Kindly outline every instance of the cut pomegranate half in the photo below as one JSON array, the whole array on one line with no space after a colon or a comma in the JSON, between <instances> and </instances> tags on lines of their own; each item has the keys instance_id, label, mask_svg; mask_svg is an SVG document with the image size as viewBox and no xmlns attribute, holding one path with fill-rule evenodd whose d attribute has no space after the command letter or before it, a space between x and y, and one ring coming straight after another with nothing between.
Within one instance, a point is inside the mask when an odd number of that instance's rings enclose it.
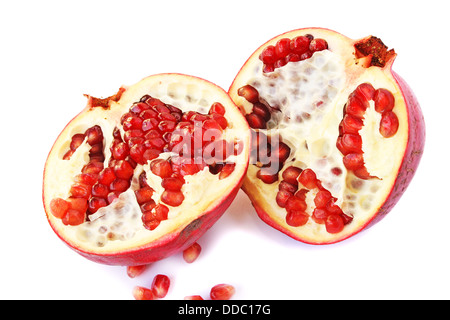
<instances>
[{"instance_id":1,"label":"cut pomegranate half","mask_svg":"<svg viewBox=\"0 0 450 320\"><path fill-rule=\"evenodd\" d=\"M425 125L419 105L410 88L391 68L396 55L393 49L389 50L378 38L372 36L356 41L330 30L313 28L295 30L273 38L254 52L240 70L229 90L229 94L245 115L253 134L250 164L243 186L260 218L273 227L300 241L315 244L333 243L347 238L380 220L390 211L403 193L414 175L423 151L425 138Z\"/></svg>"},{"instance_id":2,"label":"cut pomegranate half","mask_svg":"<svg viewBox=\"0 0 450 320\"><path fill-rule=\"evenodd\" d=\"M205 80L180 74L162 74L149 77L127 88L121 88L117 94L104 100L88 96L88 106L66 126L52 147L45 166L43 186L43 201L48 220L58 236L79 253L94 261L117 265L144 265L190 247L221 216L237 194L248 165L250 133L247 123L239 110L224 90Z\"/></svg>"}]
</instances>

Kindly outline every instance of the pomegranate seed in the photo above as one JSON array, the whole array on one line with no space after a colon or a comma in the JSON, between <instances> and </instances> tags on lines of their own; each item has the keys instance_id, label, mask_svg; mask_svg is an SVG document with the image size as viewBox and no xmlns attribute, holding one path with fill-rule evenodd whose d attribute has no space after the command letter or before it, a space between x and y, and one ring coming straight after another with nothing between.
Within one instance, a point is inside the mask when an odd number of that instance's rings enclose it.
<instances>
[{"instance_id":1,"label":"pomegranate seed","mask_svg":"<svg viewBox=\"0 0 450 320\"><path fill-rule=\"evenodd\" d=\"M147 186L146 186L135 191L135 194L138 204L142 204L151 200L152 200L152 196L154 192L154 191L151 187Z\"/></svg>"},{"instance_id":2,"label":"pomegranate seed","mask_svg":"<svg viewBox=\"0 0 450 320\"><path fill-rule=\"evenodd\" d=\"M379 131L380 133L383 137L388 138L393 136L397 133L399 125L399 122L397 117L394 112L390 111L389 111L382 113L382 117L380 123Z\"/></svg>"},{"instance_id":3,"label":"pomegranate seed","mask_svg":"<svg viewBox=\"0 0 450 320\"><path fill-rule=\"evenodd\" d=\"M271 119L271 114L267 106L262 103L258 102L253 105L252 112L253 113L259 116L265 121L267 122L268 121Z\"/></svg>"},{"instance_id":4,"label":"pomegranate seed","mask_svg":"<svg viewBox=\"0 0 450 320\"><path fill-rule=\"evenodd\" d=\"M130 107L130 112L136 115L140 114L143 111L149 109L149 107L146 103L140 102L138 103L132 104L134 105Z\"/></svg>"},{"instance_id":5,"label":"pomegranate seed","mask_svg":"<svg viewBox=\"0 0 450 320\"><path fill-rule=\"evenodd\" d=\"M279 142L279 145L277 149L272 151L272 157L276 159L274 160L277 161L280 163L284 163L288 158L290 154L290 147L284 143L283 142Z\"/></svg>"},{"instance_id":6,"label":"pomegranate seed","mask_svg":"<svg viewBox=\"0 0 450 320\"><path fill-rule=\"evenodd\" d=\"M294 53L290 53L286 58L289 62L296 62L301 61L301 59L300 55Z\"/></svg>"},{"instance_id":7,"label":"pomegranate seed","mask_svg":"<svg viewBox=\"0 0 450 320\"><path fill-rule=\"evenodd\" d=\"M133 176L134 172L134 168L132 167L128 161L124 160L121 160L117 161L114 167L114 172L116 176L117 177L121 179L129 179Z\"/></svg>"},{"instance_id":8,"label":"pomegranate seed","mask_svg":"<svg viewBox=\"0 0 450 320\"><path fill-rule=\"evenodd\" d=\"M311 41L308 37L304 36L300 36L291 40L290 44L290 48L292 51L293 52L299 55L304 54L309 48L310 43Z\"/></svg>"},{"instance_id":9,"label":"pomegranate seed","mask_svg":"<svg viewBox=\"0 0 450 320\"><path fill-rule=\"evenodd\" d=\"M353 171L354 175L361 179L366 180L371 178L375 178L375 176L371 176L369 172L368 172L366 167L364 166L363 166Z\"/></svg>"},{"instance_id":10,"label":"pomegranate seed","mask_svg":"<svg viewBox=\"0 0 450 320\"><path fill-rule=\"evenodd\" d=\"M346 114L343 119L342 123L343 127L343 132L357 134L359 131L363 126L363 121L359 118L356 117L349 114Z\"/></svg>"},{"instance_id":11,"label":"pomegranate seed","mask_svg":"<svg viewBox=\"0 0 450 320\"><path fill-rule=\"evenodd\" d=\"M102 171L103 167L103 163L94 161L90 162L82 168L82 173L97 174L98 174Z\"/></svg>"},{"instance_id":12,"label":"pomegranate seed","mask_svg":"<svg viewBox=\"0 0 450 320\"><path fill-rule=\"evenodd\" d=\"M365 113L365 112L369 105L366 99L365 102L356 95L352 95L348 100L347 104L345 108L345 112L358 118L362 119Z\"/></svg>"},{"instance_id":13,"label":"pomegranate seed","mask_svg":"<svg viewBox=\"0 0 450 320\"><path fill-rule=\"evenodd\" d=\"M107 186L99 183L96 183L92 188L92 196L104 198L106 199L109 193L109 190Z\"/></svg>"},{"instance_id":14,"label":"pomegranate seed","mask_svg":"<svg viewBox=\"0 0 450 320\"><path fill-rule=\"evenodd\" d=\"M265 64L263 68L263 72L265 73L272 72L276 69L275 68L273 64Z\"/></svg>"},{"instance_id":15,"label":"pomegranate seed","mask_svg":"<svg viewBox=\"0 0 450 320\"><path fill-rule=\"evenodd\" d=\"M84 142L85 136L84 134L75 134L72 138L70 145L70 149L73 150L75 150Z\"/></svg>"},{"instance_id":16,"label":"pomegranate seed","mask_svg":"<svg viewBox=\"0 0 450 320\"><path fill-rule=\"evenodd\" d=\"M363 154L359 153L351 153L346 155L345 155L343 159L344 166L349 170L356 170L361 167L365 165L364 164Z\"/></svg>"},{"instance_id":17,"label":"pomegranate seed","mask_svg":"<svg viewBox=\"0 0 450 320\"><path fill-rule=\"evenodd\" d=\"M212 104L209 111L209 114L214 114L214 113L222 115L224 115L226 110L225 110L224 106L220 103L218 102L216 102Z\"/></svg>"},{"instance_id":18,"label":"pomegranate seed","mask_svg":"<svg viewBox=\"0 0 450 320\"><path fill-rule=\"evenodd\" d=\"M82 224L85 220L86 217L85 212L84 210L83 212L73 209L69 209L66 213L62 219L63 224L65 225L69 225L74 226Z\"/></svg>"},{"instance_id":19,"label":"pomegranate seed","mask_svg":"<svg viewBox=\"0 0 450 320\"><path fill-rule=\"evenodd\" d=\"M143 145L137 144L130 148L130 157L136 162L140 164L145 164L143 156L145 150Z\"/></svg>"},{"instance_id":20,"label":"pomegranate seed","mask_svg":"<svg viewBox=\"0 0 450 320\"><path fill-rule=\"evenodd\" d=\"M146 150L145 150L142 156L144 162L158 158L158 157L161 152L161 150L155 149L148 149Z\"/></svg>"},{"instance_id":21,"label":"pomegranate seed","mask_svg":"<svg viewBox=\"0 0 450 320\"><path fill-rule=\"evenodd\" d=\"M88 205L88 209L90 213L94 213L98 211L99 209L108 205L107 201L103 198L97 197L92 197L89 201Z\"/></svg>"},{"instance_id":22,"label":"pomegranate seed","mask_svg":"<svg viewBox=\"0 0 450 320\"><path fill-rule=\"evenodd\" d=\"M328 215L328 213L325 209L315 208L313 212L312 217L315 222L320 224L324 224L326 219Z\"/></svg>"},{"instance_id":23,"label":"pomegranate seed","mask_svg":"<svg viewBox=\"0 0 450 320\"><path fill-rule=\"evenodd\" d=\"M152 218L152 214L148 214L146 213L142 216L142 220L144 224L144 227L150 231L155 229L159 226L160 222L159 220Z\"/></svg>"},{"instance_id":24,"label":"pomegranate seed","mask_svg":"<svg viewBox=\"0 0 450 320\"><path fill-rule=\"evenodd\" d=\"M250 85L246 85L238 89L238 95L243 97L249 102L254 104L259 102L259 95L258 91L252 86Z\"/></svg>"},{"instance_id":25,"label":"pomegranate seed","mask_svg":"<svg viewBox=\"0 0 450 320\"><path fill-rule=\"evenodd\" d=\"M70 197L66 200L68 201L70 205L70 209L73 209L85 213L88 207L88 203L87 199L83 198L76 198Z\"/></svg>"},{"instance_id":26,"label":"pomegranate seed","mask_svg":"<svg viewBox=\"0 0 450 320\"><path fill-rule=\"evenodd\" d=\"M341 142L344 149L348 152L361 153L362 151L362 140L360 136L355 134L347 134L347 133L342 136L342 138Z\"/></svg>"},{"instance_id":27,"label":"pomegranate seed","mask_svg":"<svg viewBox=\"0 0 450 320\"><path fill-rule=\"evenodd\" d=\"M300 174L302 171L302 169L294 166L290 166L284 170L282 174L282 178L287 182L293 185L296 185L297 183L297 179Z\"/></svg>"},{"instance_id":28,"label":"pomegranate seed","mask_svg":"<svg viewBox=\"0 0 450 320\"><path fill-rule=\"evenodd\" d=\"M201 252L201 246L196 242L183 251L183 258L187 263L191 263L195 261L197 259Z\"/></svg>"},{"instance_id":29,"label":"pomegranate seed","mask_svg":"<svg viewBox=\"0 0 450 320\"><path fill-rule=\"evenodd\" d=\"M375 110L380 113L383 113L387 111L392 111L394 107L395 103L395 99L392 93L386 89L381 88L376 90L374 94Z\"/></svg>"},{"instance_id":30,"label":"pomegranate seed","mask_svg":"<svg viewBox=\"0 0 450 320\"><path fill-rule=\"evenodd\" d=\"M284 180L283 181L282 180L278 186L279 190L284 190L289 192L293 194L297 191L298 187L297 181L296 180L295 185L288 182Z\"/></svg>"},{"instance_id":31,"label":"pomegranate seed","mask_svg":"<svg viewBox=\"0 0 450 320\"><path fill-rule=\"evenodd\" d=\"M153 118L147 118L149 119L145 119L142 124L142 131L146 132L153 129L157 129L158 127L159 122L157 119Z\"/></svg>"},{"instance_id":32,"label":"pomegranate seed","mask_svg":"<svg viewBox=\"0 0 450 320\"><path fill-rule=\"evenodd\" d=\"M302 199L298 197L294 196L295 197L289 197L289 198L286 203L286 209L288 212L291 211L305 211L307 207L307 206L306 202Z\"/></svg>"},{"instance_id":33,"label":"pomegranate seed","mask_svg":"<svg viewBox=\"0 0 450 320\"><path fill-rule=\"evenodd\" d=\"M341 216L333 214L332 214L328 216L325 221L325 225L327 232L334 234L342 231L344 227L344 222Z\"/></svg>"},{"instance_id":34,"label":"pomegranate seed","mask_svg":"<svg viewBox=\"0 0 450 320\"><path fill-rule=\"evenodd\" d=\"M154 207L154 217L156 220L163 221L168 219L169 208L166 206L162 204L159 204Z\"/></svg>"},{"instance_id":35,"label":"pomegranate seed","mask_svg":"<svg viewBox=\"0 0 450 320\"><path fill-rule=\"evenodd\" d=\"M228 163L224 165L219 175L219 180L221 180L227 177L234 171L236 163Z\"/></svg>"},{"instance_id":36,"label":"pomegranate seed","mask_svg":"<svg viewBox=\"0 0 450 320\"><path fill-rule=\"evenodd\" d=\"M184 196L182 192L180 191L174 191L166 190L162 193L161 197L161 201L167 204L168 205L175 207L179 206L184 200Z\"/></svg>"},{"instance_id":37,"label":"pomegranate seed","mask_svg":"<svg viewBox=\"0 0 450 320\"><path fill-rule=\"evenodd\" d=\"M356 88L355 92L363 97L368 101L373 99L374 97L375 90L371 84L369 83L362 83Z\"/></svg>"},{"instance_id":38,"label":"pomegranate seed","mask_svg":"<svg viewBox=\"0 0 450 320\"><path fill-rule=\"evenodd\" d=\"M150 167L152 173L162 178L170 177L173 172L170 164L169 161L162 159L156 159L151 162Z\"/></svg>"},{"instance_id":39,"label":"pomegranate seed","mask_svg":"<svg viewBox=\"0 0 450 320\"><path fill-rule=\"evenodd\" d=\"M109 188L112 191L116 191L123 192L127 190L130 186L130 182L128 180L116 178L110 185Z\"/></svg>"},{"instance_id":40,"label":"pomegranate seed","mask_svg":"<svg viewBox=\"0 0 450 320\"><path fill-rule=\"evenodd\" d=\"M332 200L332 194L327 190L320 190L316 195L314 199L314 202L316 206L316 208L324 208L329 201L331 198Z\"/></svg>"},{"instance_id":41,"label":"pomegranate seed","mask_svg":"<svg viewBox=\"0 0 450 320\"><path fill-rule=\"evenodd\" d=\"M188 296L184 297L184 300L205 300L199 295L190 295L192 296Z\"/></svg>"},{"instance_id":42,"label":"pomegranate seed","mask_svg":"<svg viewBox=\"0 0 450 320\"><path fill-rule=\"evenodd\" d=\"M275 46L275 53L278 59L285 58L290 52L290 46L291 40L286 38L283 38L278 41Z\"/></svg>"},{"instance_id":43,"label":"pomegranate seed","mask_svg":"<svg viewBox=\"0 0 450 320\"><path fill-rule=\"evenodd\" d=\"M98 182L105 185L110 185L116 178L113 168L109 167L106 167L99 175Z\"/></svg>"},{"instance_id":44,"label":"pomegranate seed","mask_svg":"<svg viewBox=\"0 0 450 320\"><path fill-rule=\"evenodd\" d=\"M108 195L106 199L108 202L108 204L110 204L119 197L119 192L111 192L109 193L108 194Z\"/></svg>"},{"instance_id":45,"label":"pomegranate seed","mask_svg":"<svg viewBox=\"0 0 450 320\"><path fill-rule=\"evenodd\" d=\"M184 183L183 181L175 177L167 177L169 178L164 178L161 183L161 185L164 189L174 191L180 191Z\"/></svg>"},{"instance_id":46,"label":"pomegranate seed","mask_svg":"<svg viewBox=\"0 0 450 320\"><path fill-rule=\"evenodd\" d=\"M130 151L128 146L127 144L123 142L119 142L118 144L114 145L115 146L111 148L111 152L114 159L121 160L125 160L125 159L129 154Z\"/></svg>"},{"instance_id":47,"label":"pomegranate seed","mask_svg":"<svg viewBox=\"0 0 450 320\"><path fill-rule=\"evenodd\" d=\"M159 274L154 277L151 288L154 296L156 298L163 298L167 295L170 285L170 280L168 276L160 274Z\"/></svg>"},{"instance_id":48,"label":"pomegranate seed","mask_svg":"<svg viewBox=\"0 0 450 320\"><path fill-rule=\"evenodd\" d=\"M136 116L128 116L124 121L122 125L123 125L123 129L126 131L131 130L140 130L142 126L143 121L140 117Z\"/></svg>"},{"instance_id":49,"label":"pomegranate seed","mask_svg":"<svg viewBox=\"0 0 450 320\"><path fill-rule=\"evenodd\" d=\"M211 116L213 120L217 122L223 130L227 128L228 126L228 122L224 116L217 114L212 114Z\"/></svg>"},{"instance_id":50,"label":"pomegranate seed","mask_svg":"<svg viewBox=\"0 0 450 320\"><path fill-rule=\"evenodd\" d=\"M127 274L130 278L134 278L142 274L148 267L148 265L140 265L136 266L127 266Z\"/></svg>"},{"instance_id":51,"label":"pomegranate seed","mask_svg":"<svg viewBox=\"0 0 450 320\"><path fill-rule=\"evenodd\" d=\"M313 39L310 44L309 47L309 49L313 52L322 51L328 49L328 45L326 41L323 39Z\"/></svg>"},{"instance_id":52,"label":"pomegranate seed","mask_svg":"<svg viewBox=\"0 0 450 320\"><path fill-rule=\"evenodd\" d=\"M305 212L301 211L293 210L294 211L289 211L286 216L286 223L291 226L293 227L297 227L305 225L308 221L309 217Z\"/></svg>"},{"instance_id":53,"label":"pomegranate seed","mask_svg":"<svg viewBox=\"0 0 450 320\"><path fill-rule=\"evenodd\" d=\"M210 298L213 300L228 300L233 296L235 292L235 288L231 285L227 284L219 284L212 287L212 288L210 292Z\"/></svg>"},{"instance_id":54,"label":"pomegranate seed","mask_svg":"<svg viewBox=\"0 0 450 320\"><path fill-rule=\"evenodd\" d=\"M270 45L263 50L260 56L260 59L266 64L272 64L276 62L277 61L276 50L274 46Z\"/></svg>"},{"instance_id":55,"label":"pomegranate seed","mask_svg":"<svg viewBox=\"0 0 450 320\"><path fill-rule=\"evenodd\" d=\"M91 194L91 186L80 183L76 183L72 185L70 191L72 197L80 198L84 198L88 199Z\"/></svg>"},{"instance_id":56,"label":"pomegranate seed","mask_svg":"<svg viewBox=\"0 0 450 320\"><path fill-rule=\"evenodd\" d=\"M284 66L290 61L286 58L280 58L282 59L278 60L274 63L274 67L277 68L279 68Z\"/></svg>"},{"instance_id":57,"label":"pomegranate seed","mask_svg":"<svg viewBox=\"0 0 450 320\"><path fill-rule=\"evenodd\" d=\"M276 201L279 207L283 208L286 206L288 199L294 194L286 190L279 190L276 197Z\"/></svg>"},{"instance_id":58,"label":"pomegranate seed","mask_svg":"<svg viewBox=\"0 0 450 320\"><path fill-rule=\"evenodd\" d=\"M54 198L56 199L52 199L50 203L50 209L52 213L55 217L60 219L64 217L65 213L66 214L70 207L70 205L66 200L59 198Z\"/></svg>"},{"instance_id":59,"label":"pomegranate seed","mask_svg":"<svg viewBox=\"0 0 450 320\"><path fill-rule=\"evenodd\" d=\"M136 286L133 290L133 297L137 300L154 300L154 295L152 291L152 290L149 289L144 287L138 286Z\"/></svg>"},{"instance_id":60,"label":"pomegranate seed","mask_svg":"<svg viewBox=\"0 0 450 320\"><path fill-rule=\"evenodd\" d=\"M96 125L86 130L85 134L87 138L87 141L91 146L99 143L103 142L103 134L101 129L100 126Z\"/></svg>"},{"instance_id":61,"label":"pomegranate seed","mask_svg":"<svg viewBox=\"0 0 450 320\"><path fill-rule=\"evenodd\" d=\"M309 189L313 189L318 186L317 185L318 181L315 173L310 169L304 169L300 175L299 174L298 180L302 185Z\"/></svg>"},{"instance_id":62,"label":"pomegranate seed","mask_svg":"<svg viewBox=\"0 0 450 320\"><path fill-rule=\"evenodd\" d=\"M278 181L278 174L274 174L268 171L270 171L271 170L267 170L260 169L257 173L257 178L258 178L262 181L267 184L271 184L277 181Z\"/></svg>"}]
</instances>

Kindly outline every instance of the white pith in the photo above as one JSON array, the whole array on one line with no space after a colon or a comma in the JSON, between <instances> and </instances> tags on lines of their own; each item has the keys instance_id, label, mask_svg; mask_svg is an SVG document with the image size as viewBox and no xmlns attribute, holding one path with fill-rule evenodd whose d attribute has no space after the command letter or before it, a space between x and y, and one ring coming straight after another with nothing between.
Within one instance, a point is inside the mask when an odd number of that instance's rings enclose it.
<instances>
[{"instance_id":1,"label":"white pith","mask_svg":"<svg viewBox=\"0 0 450 320\"><path fill-rule=\"evenodd\" d=\"M236 93L238 89L247 84L254 86L259 92L261 98L271 106L279 108L283 112L274 112L268 124L267 135L280 134L284 142L290 146L291 154L279 175L279 181L270 185L266 184L256 177L259 167L250 164L244 184L245 189L255 203L266 212L271 225L275 225L292 236L311 243L323 243L332 242L345 238L364 226L378 210L390 192L403 158L408 136L408 123L406 107L398 85L390 74L388 68L373 67L365 68L355 58L353 50L353 41L332 31L319 29L304 29L281 35L271 40L255 52L241 70L231 87L229 92L234 101L247 113L251 112L252 105ZM313 170L326 188L338 199L337 203L345 213L353 217L353 221L338 234L329 234L323 224L317 224L311 218L306 225L299 227L291 227L286 222L286 210L278 206L275 199L283 170L291 165ZM339 132L339 124L343 117L343 109L350 93L354 91L358 85L365 82L371 83L376 88L385 88L393 93L396 101L394 111L399 120L399 131L391 138L382 137L378 129L381 117L374 109L373 100L364 116L364 127L358 132L362 138L365 165L371 175L381 179L360 180L345 168L342 161L343 156L336 147L336 142ZM292 38L310 33L316 38L323 38L328 42L329 50L317 52L309 59L297 62L292 62L270 73L262 73L263 63L257 58L266 46L275 44L281 38ZM306 201L308 205L306 212L310 215L315 207L313 200L317 189L308 193ZM331 172L331 168L340 168L343 174L336 176Z\"/></svg>"},{"instance_id":2,"label":"white pith","mask_svg":"<svg viewBox=\"0 0 450 320\"><path fill-rule=\"evenodd\" d=\"M55 230L66 242L82 251L93 252L101 254L105 253L118 252L145 245L187 225L205 212L219 204L231 191L239 181L244 173L248 159L249 135L245 120L226 93L213 84L197 78L174 74L149 77L130 87L125 91L118 102L113 102L108 110L98 107L84 111L71 121L59 136L51 151L46 164L44 180L44 202L49 220ZM170 207L168 219L161 222L157 228L151 231L143 227L142 214L134 194L139 187L138 177L144 170L147 175L147 182L155 191L152 198L159 204L163 190L161 183L162 179L151 172L149 163L136 166L130 189L120 195L118 199L108 206L100 209L90 217L90 221L77 226L67 226L50 213L49 206L51 199L59 197L65 199L70 196L69 191L76 175L81 173L81 169L89 160L89 146L86 141L75 151L70 160L62 160L64 153L68 150L71 138L74 134L83 132L94 125L98 125L102 128L104 139L105 166L111 155L109 148L113 139L112 130L117 126L122 130L120 123L120 116L128 111L131 105L146 94L179 108L184 112L192 110L207 114L211 105L215 102L219 102L226 107L225 117L230 125L223 133L223 137L229 141L235 140L243 142L244 149L239 155L228 157L227 161L237 164L232 174L225 179L219 180L217 175L211 174L207 167L196 174L185 177L186 182L182 188L185 199L179 207ZM171 153L162 153L159 158L168 158Z\"/></svg>"}]
</instances>

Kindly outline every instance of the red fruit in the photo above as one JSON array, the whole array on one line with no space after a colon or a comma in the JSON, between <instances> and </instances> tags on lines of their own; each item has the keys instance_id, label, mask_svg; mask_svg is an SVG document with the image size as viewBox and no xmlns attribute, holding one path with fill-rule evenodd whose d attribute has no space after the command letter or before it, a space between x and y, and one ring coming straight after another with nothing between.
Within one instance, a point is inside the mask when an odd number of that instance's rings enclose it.
<instances>
[{"instance_id":1,"label":"red fruit","mask_svg":"<svg viewBox=\"0 0 450 320\"><path fill-rule=\"evenodd\" d=\"M152 290L144 287L138 286L136 286L133 290L133 297L137 300L154 300L154 298L155 298Z\"/></svg>"},{"instance_id":2,"label":"red fruit","mask_svg":"<svg viewBox=\"0 0 450 320\"><path fill-rule=\"evenodd\" d=\"M139 265L137 266L128 266L127 269L127 274L130 278L134 278L142 274L148 267L148 265Z\"/></svg>"},{"instance_id":3,"label":"red fruit","mask_svg":"<svg viewBox=\"0 0 450 320\"><path fill-rule=\"evenodd\" d=\"M231 285L227 284L218 284L213 287L210 292L210 298L213 300L228 300L233 296L235 292L235 288Z\"/></svg>"},{"instance_id":4,"label":"red fruit","mask_svg":"<svg viewBox=\"0 0 450 320\"><path fill-rule=\"evenodd\" d=\"M248 125L241 112L224 91L212 83L193 77L177 74L162 74L146 78L106 99L99 99L88 96L88 106L67 125L58 137L49 155L45 166L43 186L43 200L49 223L58 236L76 251L87 258L97 262L114 265L138 266L145 265L186 249L217 221L237 194L248 166L250 133ZM215 155L221 159L220 168L216 163L208 164L202 153L205 142L201 133L203 129L207 131L214 130L220 133L217 142L221 146ZM142 298L148 298L146 289L137 289L136 293ZM232 155L233 163L227 161ZM200 138L193 135L200 133Z\"/></svg>"},{"instance_id":5,"label":"red fruit","mask_svg":"<svg viewBox=\"0 0 450 320\"><path fill-rule=\"evenodd\" d=\"M156 298L163 298L167 295L170 285L170 280L168 276L160 274L159 274L154 277L151 288L154 296Z\"/></svg>"},{"instance_id":6,"label":"red fruit","mask_svg":"<svg viewBox=\"0 0 450 320\"><path fill-rule=\"evenodd\" d=\"M254 52L239 71L229 90L230 97L238 104L254 132L251 148L251 161L243 186L260 218L271 226L300 241L315 244L333 243L346 239L379 221L394 207L411 180L418 165L424 148L425 130L424 121L419 105L410 88L391 68L396 54L375 37L371 36L355 41L331 30L312 28L291 31L271 39ZM280 153L275 138L289 146L289 152ZM267 137L267 141L261 141L261 137ZM259 108L262 103L265 109Z\"/></svg>"},{"instance_id":7,"label":"red fruit","mask_svg":"<svg viewBox=\"0 0 450 320\"><path fill-rule=\"evenodd\" d=\"M198 257L200 254L201 250L201 246L196 242L190 246L183 251L183 258L187 263L191 263L195 261Z\"/></svg>"}]
</instances>

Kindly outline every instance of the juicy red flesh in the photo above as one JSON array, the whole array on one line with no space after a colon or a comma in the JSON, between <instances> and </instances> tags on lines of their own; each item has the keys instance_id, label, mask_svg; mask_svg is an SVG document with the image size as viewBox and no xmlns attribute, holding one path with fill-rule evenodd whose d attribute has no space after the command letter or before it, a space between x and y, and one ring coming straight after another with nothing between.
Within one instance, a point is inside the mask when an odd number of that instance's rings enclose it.
<instances>
[{"instance_id":1,"label":"juicy red flesh","mask_svg":"<svg viewBox=\"0 0 450 320\"><path fill-rule=\"evenodd\" d=\"M303 170L294 166L290 166L283 171L282 180L279 185L279 190L276 197L276 201L279 206L286 209L286 223L291 226L298 227L305 225L311 217L315 223L321 224L325 224L326 230L330 233L336 233L341 232L345 225L352 221L352 217L345 214L339 206L335 204L337 200L327 189L323 187L321 182L317 177L313 170L307 168ZM306 211L307 207L306 198L307 194L313 190L315 191L314 202L315 207L311 216Z\"/></svg>"},{"instance_id":2,"label":"juicy red flesh","mask_svg":"<svg viewBox=\"0 0 450 320\"><path fill-rule=\"evenodd\" d=\"M212 287L212 288L210 292L210 298L213 300L228 300L233 296L235 292L235 288L231 285L227 284L219 284Z\"/></svg>"},{"instance_id":3,"label":"juicy red flesh","mask_svg":"<svg viewBox=\"0 0 450 320\"><path fill-rule=\"evenodd\" d=\"M81 174L77 176L70 190L70 197L65 200L57 197L51 201L50 210L54 216L61 219L65 224L76 225L83 223L92 214L109 205L123 193L130 188L137 164L143 165L150 161L150 171L161 178L164 191L158 204L153 198L154 190L146 182L146 172L142 172L139 177L139 188L133 191L142 212L142 220L145 227L150 230L154 229L164 220L168 219L169 206L178 207L184 200L182 189L185 182L184 177L195 174L207 166L223 179L232 174L236 164L226 161L229 156L238 154L242 151L237 142L229 142L222 139L223 130L229 126L224 116L226 111L223 105L217 102L212 104L207 115L192 111L182 113L180 109L145 94L138 102L132 105L126 113L122 115L120 122L121 127L116 127L113 132L113 141L109 147L111 157L106 165L103 144L104 139L101 127L96 125L81 133L73 134L68 151L63 155L63 160L69 160L77 149L85 140L90 147L89 161L83 168ZM164 152L178 153L178 156L172 156L166 159L157 158Z\"/></svg>"},{"instance_id":4,"label":"juicy red flesh","mask_svg":"<svg viewBox=\"0 0 450 320\"><path fill-rule=\"evenodd\" d=\"M154 296L156 298L163 298L167 295L170 285L170 280L168 276L160 274L159 274L154 277L151 288Z\"/></svg>"},{"instance_id":5,"label":"juicy red flesh","mask_svg":"<svg viewBox=\"0 0 450 320\"><path fill-rule=\"evenodd\" d=\"M343 161L345 167L359 178L365 180L376 177L370 175L365 166L364 161L362 147L362 139L359 133L364 124L364 115L372 99L374 102L375 110L381 114L381 119L379 127L379 131L382 136L386 138L392 137L397 133L399 124L397 116L393 111L395 104L395 98L391 92L383 88L375 90L371 84L367 83L363 83L358 86L350 95L344 110L344 115L339 127L339 135L336 144L337 147L344 156Z\"/></svg>"},{"instance_id":6,"label":"juicy red flesh","mask_svg":"<svg viewBox=\"0 0 450 320\"><path fill-rule=\"evenodd\" d=\"M279 40L276 44L267 46L262 52L259 58L263 63L263 73L273 72L277 68L281 67L290 62L295 62L304 60L309 58L315 53L313 52L322 51L328 49L328 43L323 39L316 39L311 35L304 36L299 36L293 39L284 38Z\"/></svg>"},{"instance_id":7,"label":"juicy red flesh","mask_svg":"<svg viewBox=\"0 0 450 320\"><path fill-rule=\"evenodd\" d=\"M197 259L201 252L201 246L196 242L183 251L183 258L187 263L191 263L195 261Z\"/></svg>"}]
</instances>

